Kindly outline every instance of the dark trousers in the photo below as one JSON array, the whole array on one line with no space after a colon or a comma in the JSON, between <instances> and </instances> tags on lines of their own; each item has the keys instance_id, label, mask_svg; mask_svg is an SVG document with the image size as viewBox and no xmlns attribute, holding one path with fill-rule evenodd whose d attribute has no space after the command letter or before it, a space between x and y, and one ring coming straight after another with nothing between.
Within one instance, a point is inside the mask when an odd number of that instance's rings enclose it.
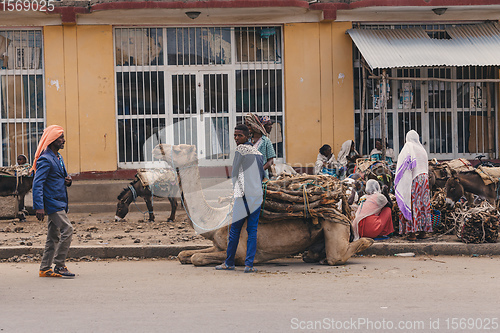
<instances>
[{"instance_id":1,"label":"dark trousers","mask_svg":"<svg viewBox=\"0 0 500 333\"><path fill-rule=\"evenodd\" d=\"M239 241L240 233L244 223L247 219L247 227L246 229L248 234L247 245L247 249L245 262L245 266L253 267L253 264L256 252L257 240L257 230L259 217L261 208L260 207L248 216L248 217L232 223L230 229L229 236L229 240L227 250L227 257L225 262L226 266L235 266L235 256Z\"/></svg>"}]
</instances>

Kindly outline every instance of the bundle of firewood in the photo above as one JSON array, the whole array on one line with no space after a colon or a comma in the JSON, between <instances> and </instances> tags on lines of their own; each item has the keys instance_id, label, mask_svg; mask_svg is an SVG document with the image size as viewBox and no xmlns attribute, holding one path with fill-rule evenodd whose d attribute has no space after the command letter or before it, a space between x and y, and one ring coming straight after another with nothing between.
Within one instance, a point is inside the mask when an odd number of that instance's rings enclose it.
<instances>
[{"instance_id":1,"label":"bundle of firewood","mask_svg":"<svg viewBox=\"0 0 500 333\"><path fill-rule=\"evenodd\" d=\"M400 211L399 207L397 203L396 196L391 193L392 194L389 194L390 197L393 205L392 207L392 211L391 216L392 214L392 219L394 230L394 234L398 234L399 232L399 227Z\"/></svg>"},{"instance_id":2,"label":"bundle of firewood","mask_svg":"<svg viewBox=\"0 0 500 333\"><path fill-rule=\"evenodd\" d=\"M499 218L499 214L498 210L487 202L483 202L479 207L462 209L453 214L456 221L456 225L457 235L459 239L466 243L496 243L498 238Z\"/></svg>"},{"instance_id":3,"label":"bundle of firewood","mask_svg":"<svg viewBox=\"0 0 500 333\"><path fill-rule=\"evenodd\" d=\"M455 228L456 223L454 217L451 213L455 212L455 210L459 210L463 208L463 204L457 202L453 208L446 206L446 193L445 189L439 189L434 191L431 200L431 209L440 211L440 222L437 226L433 226L433 231L437 233L447 233Z\"/></svg>"},{"instance_id":4,"label":"bundle of firewood","mask_svg":"<svg viewBox=\"0 0 500 333\"><path fill-rule=\"evenodd\" d=\"M345 193L346 189L337 178L332 176L320 175L291 175L285 174L277 180L269 181L263 185L264 195L264 199L261 216L261 220L267 221L302 218L309 220L314 224L318 224L318 218L329 218L344 223L349 223L351 214Z\"/></svg>"}]
</instances>

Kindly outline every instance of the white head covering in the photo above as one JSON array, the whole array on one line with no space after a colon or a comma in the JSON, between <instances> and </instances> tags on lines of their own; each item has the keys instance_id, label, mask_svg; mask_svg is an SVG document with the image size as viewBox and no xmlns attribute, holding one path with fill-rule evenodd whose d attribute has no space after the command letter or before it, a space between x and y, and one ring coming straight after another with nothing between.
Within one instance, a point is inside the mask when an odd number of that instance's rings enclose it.
<instances>
[{"instance_id":1,"label":"white head covering","mask_svg":"<svg viewBox=\"0 0 500 333\"><path fill-rule=\"evenodd\" d=\"M366 191L367 195L363 196L360 201L361 201L352 224L354 233L354 240L359 239L359 233L358 226L360 221L369 216L377 214L384 208L387 203L387 199L384 195L380 193L381 191L378 181L371 179L366 182Z\"/></svg>"},{"instance_id":2,"label":"white head covering","mask_svg":"<svg viewBox=\"0 0 500 333\"><path fill-rule=\"evenodd\" d=\"M349 155L353 141L352 140L348 140L343 143L338 155L338 163L343 166L347 165L347 156Z\"/></svg>"},{"instance_id":3,"label":"white head covering","mask_svg":"<svg viewBox=\"0 0 500 333\"><path fill-rule=\"evenodd\" d=\"M412 129L406 136L406 142L398 157L395 180L395 194L399 208L405 218L410 221L412 220L411 201L411 194L413 179L423 173L428 173L428 156L426 150L420 142L418 133Z\"/></svg>"},{"instance_id":4,"label":"white head covering","mask_svg":"<svg viewBox=\"0 0 500 333\"><path fill-rule=\"evenodd\" d=\"M375 179L371 179L367 181L366 186L366 193L370 195L376 193L380 193L381 191L381 189L378 181L374 180Z\"/></svg>"}]
</instances>

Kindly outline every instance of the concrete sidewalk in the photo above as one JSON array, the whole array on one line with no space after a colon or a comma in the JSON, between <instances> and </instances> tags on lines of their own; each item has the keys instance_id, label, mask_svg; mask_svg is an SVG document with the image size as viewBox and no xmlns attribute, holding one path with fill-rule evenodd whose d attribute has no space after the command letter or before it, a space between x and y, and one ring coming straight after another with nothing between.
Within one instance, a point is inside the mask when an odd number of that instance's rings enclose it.
<instances>
[{"instance_id":1,"label":"concrete sidewalk","mask_svg":"<svg viewBox=\"0 0 500 333\"><path fill-rule=\"evenodd\" d=\"M454 242L403 242L399 243L375 242L371 247L357 255L370 256L368 255L391 256L400 253L406 253L411 252L417 255L463 255L467 256L478 255L500 255L500 243L480 244L469 244ZM80 258L84 257L105 258L128 257L147 258L177 256L180 251L208 248L208 246L186 243L181 244L137 246L130 245L126 246L71 246L69 254L69 258ZM4 246L0 248L0 259L7 259L17 256L32 256L41 255L44 247L9 246Z\"/></svg>"}]
</instances>

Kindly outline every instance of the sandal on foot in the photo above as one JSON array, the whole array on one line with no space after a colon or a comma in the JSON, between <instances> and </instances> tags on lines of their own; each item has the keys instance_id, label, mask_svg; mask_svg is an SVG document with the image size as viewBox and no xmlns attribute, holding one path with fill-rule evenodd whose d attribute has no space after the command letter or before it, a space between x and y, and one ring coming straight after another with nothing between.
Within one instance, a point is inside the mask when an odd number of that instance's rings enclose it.
<instances>
[{"instance_id":1,"label":"sandal on foot","mask_svg":"<svg viewBox=\"0 0 500 333\"><path fill-rule=\"evenodd\" d=\"M257 269L253 267L245 266L244 273L253 273L257 272Z\"/></svg>"},{"instance_id":2,"label":"sandal on foot","mask_svg":"<svg viewBox=\"0 0 500 333\"><path fill-rule=\"evenodd\" d=\"M415 233L413 232L409 233L408 232L406 239L409 241L416 241L417 239L417 237Z\"/></svg>"},{"instance_id":3,"label":"sandal on foot","mask_svg":"<svg viewBox=\"0 0 500 333\"><path fill-rule=\"evenodd\" d=\"M425 239L429 238L429 236L426 232L421 232L423 233L419 233L417 236L418 239Z\"/></svg>"},{"instance_id":4,"label":"sandal on foot","mask_svg":"<svg viewBox=\"0 0 500 333\"><path fill-rule=\"evenodd\" d=\"M216 266L215 267L216 270L234 270L235 268L235 266L227 266L224 262L223 264Z\"/></svg>"}]
</instances>

